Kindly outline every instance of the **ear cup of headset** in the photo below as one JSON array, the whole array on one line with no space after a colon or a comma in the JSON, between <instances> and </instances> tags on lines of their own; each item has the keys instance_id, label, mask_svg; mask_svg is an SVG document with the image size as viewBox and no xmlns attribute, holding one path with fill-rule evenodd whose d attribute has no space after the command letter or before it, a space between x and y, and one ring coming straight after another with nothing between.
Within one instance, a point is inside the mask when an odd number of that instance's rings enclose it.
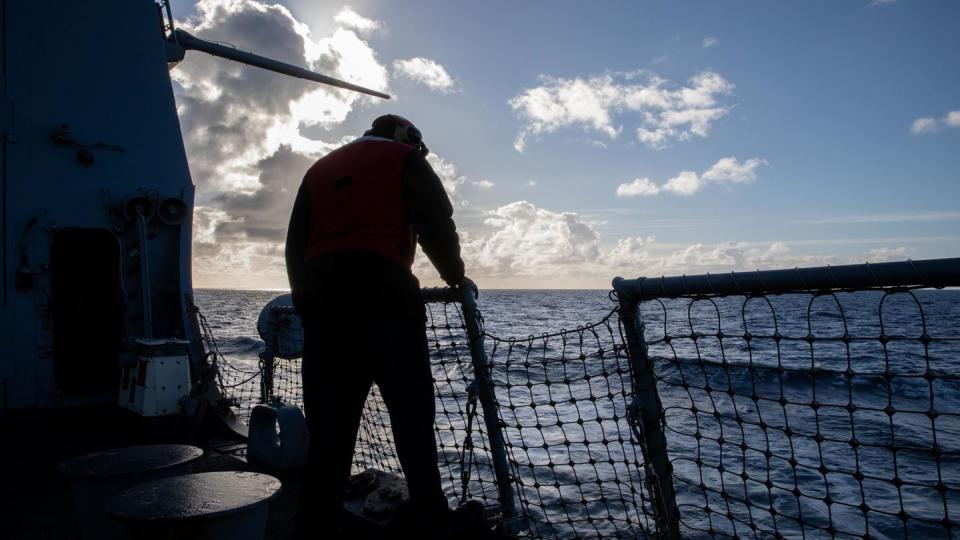
<instances>
[{"instance_id":1,"label":"ear cup of headset","mask_svg":"<svg viewBox=\"0 0 960 540\"><path fill-rule=\"evenodd\" d=\"M394 141L401 142L416 147L424 156L428 155L429 151L422 139L422 133L413 124L409 122L405 124L398 124L394 132Z\"/></svg>"},{"instance_id":2,"label":"ear cup of headset","mask_svg":"<svg viewBox=\"0 0 960 540\"><path fill-rule=\"evenodd\" d=\"M423 143L421 131L411 124L411 125L407 127L406 132L407 143L417 147L424 156L428 155L429 151L425 144Z\"/></svg>"},{"instance_id":3,"label":"ear cup of headset","mask_svg":"<svg viewBox=\"0 0 960 540\"><path fill-rule=\"evenodd\" d=\"M411 125L406 128L406 138L408 143L413 145L418 146L422 143L422 135L418 128L412 125Z\"/></svg>"}]
</instances>

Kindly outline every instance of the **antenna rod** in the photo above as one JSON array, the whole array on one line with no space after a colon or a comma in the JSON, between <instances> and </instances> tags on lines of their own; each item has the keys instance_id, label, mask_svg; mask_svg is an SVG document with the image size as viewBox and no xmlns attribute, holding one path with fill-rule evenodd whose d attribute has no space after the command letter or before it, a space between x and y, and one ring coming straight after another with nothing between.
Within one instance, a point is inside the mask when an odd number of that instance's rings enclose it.
<instances>
[{"instance_id":1,"label":"antenna rod","mask_svg":"<svg viewBox=\"0 0 960 540\"><path fill-rule=\"evenodd\" d=\"M328 85L358 92L385 99L390 99L390 95L317 73L306 69L251 53L242 51L195 37L181 29L177 29L172 33L173 40L185 50L198 50L219 57L251 65L279 73Z\"/></svg>"}]
</instances>

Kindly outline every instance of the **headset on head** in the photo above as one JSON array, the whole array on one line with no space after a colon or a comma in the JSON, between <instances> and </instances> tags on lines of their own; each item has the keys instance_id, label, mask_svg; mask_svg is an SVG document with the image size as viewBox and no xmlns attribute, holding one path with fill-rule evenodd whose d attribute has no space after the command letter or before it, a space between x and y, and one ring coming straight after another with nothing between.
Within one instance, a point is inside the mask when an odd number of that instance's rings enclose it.
<instances>
[{"instance_id":1,"label":"headset on head","mask_svg":"<svg viewBox=\"0 0 960 540\"><path fill-rule=\"evenodd\" d=\"M391 114L380 117L374 120L373 127L375 129L384 123L389 122L395 126L393 131L392 138L395 141L410 145L418 149L423 156L429 155L429 150L422 140L422 132L408 120L400 116Z\"/></svg>"}]
</instances>

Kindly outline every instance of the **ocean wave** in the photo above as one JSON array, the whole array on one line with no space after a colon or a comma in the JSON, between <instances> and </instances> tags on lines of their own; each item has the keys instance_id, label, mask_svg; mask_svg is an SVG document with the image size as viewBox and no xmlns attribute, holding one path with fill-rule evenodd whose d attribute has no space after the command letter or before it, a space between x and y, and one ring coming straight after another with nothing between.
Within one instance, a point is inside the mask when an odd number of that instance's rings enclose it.
<instances>
[{"instance_id":1,"label":"ocean wave","mask_svg":"<svg viewBox=\"0 0 960 540\"><path fill-rule=\"evenodd\" d=\"M218 346L223 354L233 354L256 353L262 352L265 348L265 343L261 340L256 338L245 336L222 338L217 340Z\"/></svg>"}]
</instances>

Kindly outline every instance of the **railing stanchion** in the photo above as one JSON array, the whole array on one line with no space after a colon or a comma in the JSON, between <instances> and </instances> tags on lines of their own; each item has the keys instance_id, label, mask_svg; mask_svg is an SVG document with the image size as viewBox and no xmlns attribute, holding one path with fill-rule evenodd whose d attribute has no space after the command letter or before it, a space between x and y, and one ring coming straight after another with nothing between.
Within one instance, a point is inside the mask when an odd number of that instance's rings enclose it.
<instances>
[{"instance_id":1,"label":"railing stanchion","mask_svg":"<svg viewBox=\"0 0 960 540\"><path fill-rule=\"evenodd\" d=\"M273 318L271 316L270 323L269 339L265 340L265 350L259 354L261 375L260 394L260 403L268 403L272 401L273 396L273 392L275 361L274 346L277 339Z\"/></svg>"},{"instance_id":2,"label":"railing stanchion","mask_svg":"<svg viewBox=\"0 0 960 540\"><path fill-rule=\"evenodd\" d=\"M477 315L476 299L472 290L465 288L461 299L464 319L474 373L477 383L478 397L481 405L497 482L498 494L504 521L518 517L514 496L512 474L507 457L497 402L495 398L488 361L484 345L482 330Z\"/></svg>"},{"instance_id":3,"label":"railing stanchion","mask_svg":"<svg viewBox=\"0 0 960 540\"><path fill-rule=\"evenodd\" d=\"M633 402L630 410L642 428L641 435L646 449L645 456L655 476L646 480L652 484L654 494L653 507L660 535L665 538L679 539L679 517L672 480L672 466L669 460L664 431L663 407L657 389L654 367L648 356L648 351L644 336L644 326L639 314L639 298L623 286L625 280L617 278L614 283L620 306L620 319L624 329L631 366L631 375L633 387Z\"/></svg>"}]
</instances>

